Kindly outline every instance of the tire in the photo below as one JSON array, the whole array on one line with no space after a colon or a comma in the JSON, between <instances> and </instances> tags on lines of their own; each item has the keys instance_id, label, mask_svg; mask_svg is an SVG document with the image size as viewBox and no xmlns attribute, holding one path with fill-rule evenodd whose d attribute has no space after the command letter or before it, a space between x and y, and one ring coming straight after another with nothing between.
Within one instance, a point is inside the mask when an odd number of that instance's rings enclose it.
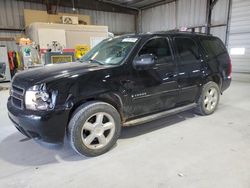
<instances>
[{"instance_id":1,"label":"tire","mask_svg":"<svg viewBox=\"0 0 250 188\"><path fill-rule=\"evenodd\" d=\"M209 81L211 82L206 83L202 88L201 94L199 98L197 103L197 107L195 110L196 113L200 115L209 115L213 113L216 109L219 103L220 95L220 90L218 86L215 82Z\"/></svg>"},{"instance_id":2,"label":"tire","mask_svg":"<svg viewBox=\"0 0 250 188\"><path fill-rule=\"evenodd\" d=\"M114 107L107 103L103 102L94 101L92 102L88 102L80 106L75 112L69 123L68 130L68 137L72 148L78 153L85 156L92 157L100 155L110 150L117 140L120 135L121 129L121 120L120 116L118 112Z\"/></svg>"}]
</instances>

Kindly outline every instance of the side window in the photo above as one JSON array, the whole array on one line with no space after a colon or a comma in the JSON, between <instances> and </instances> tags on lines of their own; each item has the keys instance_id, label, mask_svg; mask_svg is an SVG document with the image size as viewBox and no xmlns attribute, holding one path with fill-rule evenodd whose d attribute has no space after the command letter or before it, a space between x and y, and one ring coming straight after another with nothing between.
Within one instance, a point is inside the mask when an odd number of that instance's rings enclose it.
<instances>
[{"instance_id":1,"label":"side window","mask_svg":"<svg viewBox=\"0 0 250 188\"><path fill-rule=\"evenodd\" d=\"M146 54L153 54L157 59L157 64L162 64L168 62L172 62L172 59L170 47L168 42L166 38L155 38L150 40L143 46L138 55L140 56Z\"/></svg>"},{"instance_id":2,"label":"side window","mask_svg":"<svg viewBox=\"0 0 250 188\"><path fill-rule=\"evenodd\" d=\"M179 54L180 59L182 64L187 64L192 63L199 60L200 59L200 55L198 47L194 40L193 40L189 38L176 37L175 40L176 45L178 54Z\"/></svg>"},{"instance_id":3,"label":"side window","mask_svg":"<svg viewBox=\"0 0 250 188\"><path fill-rule=\"evenodd\" d=\"M226 50L223 44L219 39L215 38L208 38L204 39L201 39L201 44L203 48L204 48L206 52L209 57L213 57L217 56L226 52Z\"/></svg>"}]
</instances>

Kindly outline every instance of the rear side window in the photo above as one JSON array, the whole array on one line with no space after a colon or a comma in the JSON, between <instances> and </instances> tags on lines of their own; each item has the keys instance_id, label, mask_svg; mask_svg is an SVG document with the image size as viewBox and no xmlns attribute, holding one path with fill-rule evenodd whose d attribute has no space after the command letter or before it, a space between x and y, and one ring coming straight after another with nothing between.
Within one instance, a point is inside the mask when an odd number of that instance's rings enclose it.
<instances>
[{"instance_id":1,"label":"rear side window","mask_svg":"<svg viewBox=\"0 0 250 188\"><path fill-rule=\"evenodd\" d=\"M199 48L198 47L194 40L193 40L189 38L180 37L176 37L175 40L177 51L180 58L182 64L186 64L193 63L199 60L200 58Z\"/></svg>"},{"instance_id":2,"label":"rear side window","mask_svg":"<svg viewBox=\"0 0 250 188\"><path fill-rule=\"evenodd\" d=\"M201 39L201 44L203 48L204 48L206 52L209 57L214 57L219 55L225 53L226 50L223 44L219 39L215 38L204 38L206 39Z\"/></svg>"},{"instance_id":3,"label":"rear side window","mask_svg":"<svg viewBox=\"0 0 250 188\"><path fill-rule=\"evenodd\" d=\"M157 57L157 64L160 64L168 62L172 60L172 57L170 47L168 42L166 38L155 38L150 40L142 47L142 48L139 53L139 57L141 55L148 54L152 54Z\"/></svg>"}]
</instances>

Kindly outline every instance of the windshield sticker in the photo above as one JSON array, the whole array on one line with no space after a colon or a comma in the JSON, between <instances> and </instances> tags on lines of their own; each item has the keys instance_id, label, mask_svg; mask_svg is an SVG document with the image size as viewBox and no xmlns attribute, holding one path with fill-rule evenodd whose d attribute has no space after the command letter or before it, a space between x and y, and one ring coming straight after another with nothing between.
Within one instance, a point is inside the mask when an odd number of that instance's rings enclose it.
<instances>
[{"instance_id":1,"label":"windshield sticker","mask_svg":"<svg viewBox=\"0 0 250 188\"><path fill-rule=\"evenodd\" d=\"M121 41L124 42L130 42L134 43L139 39L137 38L125 38Z\"/></svg>"}]
</instances>

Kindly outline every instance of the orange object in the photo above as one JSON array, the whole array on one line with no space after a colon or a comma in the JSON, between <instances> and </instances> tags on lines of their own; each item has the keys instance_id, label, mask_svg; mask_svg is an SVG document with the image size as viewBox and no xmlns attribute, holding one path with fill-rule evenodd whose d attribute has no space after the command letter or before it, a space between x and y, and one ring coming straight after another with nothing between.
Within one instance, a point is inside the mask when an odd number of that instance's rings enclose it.
<instances>
[{"instance_id":1,"label":"orange object","mask_svg":"<svg viewBox=\"0 0 250 188\"><path fill-rule=\"evenodd\" d=\"M20 38L19 43L21 45L31 45L32 44L32 40L31 40L28 38Z\"/></svg>"}]
</instances>

